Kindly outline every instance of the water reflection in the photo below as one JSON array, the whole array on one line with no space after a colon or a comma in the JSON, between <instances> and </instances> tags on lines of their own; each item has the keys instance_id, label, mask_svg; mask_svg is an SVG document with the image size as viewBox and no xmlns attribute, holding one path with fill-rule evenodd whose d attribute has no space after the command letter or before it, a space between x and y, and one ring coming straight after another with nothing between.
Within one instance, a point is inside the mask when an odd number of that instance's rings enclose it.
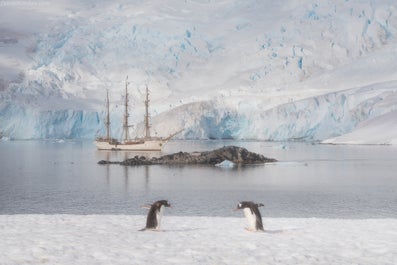
<instances>
[{"instance_id":1,"label":"water reflection","mask_svg":"<svg viewBox=\"0 0 397 265\"><path fill-rule=\"evenodd\" d=\"M146 165L134 167L127 166L123 166L116 164L107 164L99 166L101 168L105 168L105 172L106 184L109 190L111 190L111 184L118 186L120 180L120 176L122 176L122 186L125 194L133 192L137 189L143 189L146 195L150 192L150 171L151 166ZM153 157L157 157L162 154L158 152L139 152L117 151L104 151L96 151L96 157L98 161L102 160L111 161L122 161L138 156ZM120 175L119 173L123 173Z\"/></svg>"},{"instance_id":2,"label":"water reflection","mask_svg":"<svg viewBox=\"0 0 397 265\"><path fill-rule=\"evenodd\" d=\"M123 166L124 176L124 188L126 193L128 193L129 187L129 174L128 176L129 171L128 173L129 167L127 166Z\"/></svg>"},{"instance_id":3,"label":"water reflection","mask_svg":"<svg viewBox=\"0 0 397 265\"><path fill-rule=\"evenodd\" d=\"M145 193L147 194L149 192L150 188L149 182L150 174L150 166L146 165L144 166L145 172Z\"/></svg>"},{"instance_id":4,"label":"water reflection","mask_svg":"<svg viewBox=\"0 0 397 265\"><path fill-rule=\"evenodd\" d=\"M106 169L106 177L107 185L109 188L110 180L110 165L108 164L105 165ZM110 159L110 154L108 151L106 154L106 160L109 161Z\"/></svg>"},{"instance_id":5,"label":"water reflection","mask_svg":"<svg viewBox=\"0 0 397 265\"><path fill-rule=\"evenodd\" d=\"M328 146L299 143L239 142L235 141L194 141L170 142L164 150L164 154L182 151L204 151L232 144L242 146L252 151L276 158L282 162L270 165L241 167L226 169L209 166L145 166L127 167L116 164L98 165L99 160L120 161L139 155L151 157L162 155L157 152L97 151L92 143L82 143L68 142L61 143L28 141L0 143L0 214L47 213L61 213L84 214L106 213L143 214L140 205L164 198L169 199L176 206L172 211L172 215L193 215L234 216L230 210L239 200L253 200L265 203L264 215L278 217L333 217L340 218L397 217L397 181L395 177L397 148L384 146Z\"/></svg>"}]
</instances>

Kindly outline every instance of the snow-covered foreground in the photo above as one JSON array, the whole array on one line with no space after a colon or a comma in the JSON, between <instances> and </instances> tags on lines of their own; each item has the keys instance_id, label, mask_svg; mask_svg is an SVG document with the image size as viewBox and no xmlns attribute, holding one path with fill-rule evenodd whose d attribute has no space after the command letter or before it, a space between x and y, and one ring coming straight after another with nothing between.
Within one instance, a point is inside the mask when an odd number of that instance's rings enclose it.
<instances>
[{"instance_id":1,"label":"snow-covered foreground","mask_svg":"<svg viewBox=\"0 0 397 265\"><path fill-rule=\"evenodd\" d=\"M245 231L246 222L245 218L201 217L188 217L164 216L163 221L163 232L138 232L144 225L146 216L110 215L0 215L0 264L156 264L397 264L397 219L377 219L357 220L308 218L304 219L286 218L264 218L265 233Z\"/></svg>"}]
</instances>

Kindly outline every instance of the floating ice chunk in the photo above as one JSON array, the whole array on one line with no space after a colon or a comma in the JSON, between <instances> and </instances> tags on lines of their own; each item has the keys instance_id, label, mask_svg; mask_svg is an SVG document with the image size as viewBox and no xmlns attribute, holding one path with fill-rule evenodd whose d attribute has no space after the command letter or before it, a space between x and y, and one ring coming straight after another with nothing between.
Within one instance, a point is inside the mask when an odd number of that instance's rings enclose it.
<instances>
[{"instance_id":1,"label":"floating ice chunk","mask_svg":"<svg viewBox=\"0 0 397 265\"><path fill-rule=\"evenodd\" d=\"M237 165L233 162L228 160L225 160L220 163L216 164L215 165L215 166L223 168L232 168L236 166Z\"/></svg>"},{"instance_id":2,"label":"floating ice chunk","mask_svg":"<svg viewBox=\"0 0 397 265\"><path fill-rule=\"evenodd\" d=\"M6 142L4 141L10 141L10 138L8 137L0 137L0 142L2 141Z\"/></svg>"}]
</instances>

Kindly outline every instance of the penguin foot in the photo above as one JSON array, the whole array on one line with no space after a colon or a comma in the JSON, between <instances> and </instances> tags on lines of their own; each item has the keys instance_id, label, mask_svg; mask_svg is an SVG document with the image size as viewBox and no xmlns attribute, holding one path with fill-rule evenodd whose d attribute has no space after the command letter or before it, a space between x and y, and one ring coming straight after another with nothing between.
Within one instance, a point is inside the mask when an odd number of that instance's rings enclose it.
<instances>
[{"instance_id":1,"label":"penguin foot","mask_svg":"<svg viewBox=\"0 0 397 265\"><path fill-rule=\"evenodd\" d=\"M263 230L261 230L249 228L246 228L244 229L250 232L266 232Z\"/></svg>"},{"instance_id":2,"label":"penguin foot","mask_svg":"<svg viewBox=\"0 0 397 265\"><path fill-rule=\"evenodd\" d=\"M137 231L146 231L161 232L166 232L164 230L153 228L143 228Z\"/></svg>"}]
</instances>

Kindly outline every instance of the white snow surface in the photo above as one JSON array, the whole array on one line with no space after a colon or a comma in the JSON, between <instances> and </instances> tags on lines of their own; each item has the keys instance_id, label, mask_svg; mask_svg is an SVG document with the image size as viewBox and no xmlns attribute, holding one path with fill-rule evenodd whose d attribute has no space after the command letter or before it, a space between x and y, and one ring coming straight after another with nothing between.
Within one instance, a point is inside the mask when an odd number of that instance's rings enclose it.
<instances>
[{"instance_id":1,"label":"white snow surface","mask_svg":"<svg viewBox=\"0 0 397 265\"><path fill-rule=\"evenodd\" d=\"M196 0L180 1L174 0L122 1L112 2L88 1L37 1L28 5L24 2L2 1L0 9L0 131L10 139L67 138L92 138L104 132L104 101L106 88L110 90L112 137L121 137L122 125L124 80L128 74L130 82L130 121L135 127L131 136L140 136L142 132L144 89L147 83L151 93L152 133L164 135L184 129L177 137L187 139L230 138L241 139L325 141L329 143L396 144L397 74L397 2L393 0L363 1L359 0L341 1L290 0L270 1L245 0L207 1ZM376 131L376 137L370 137L369 131Z\"/></svg>"},{"instance_id":2,"label":"white snow surface","mask_svg":"<svg viewBox=\"0 0 397 265\"><path fill-rule=\"evenodd\" d=\"M376 118L360 123L354 131L335 138L328 139L322 142L324 143L337 144L382 144L389 145L387 144L397 145L397 112L395 111Z\"/></svg>"},{"instance_id":3,"label":"white snow surface","mask_svg":"<svg viewBox=\"0 0 397 265\"><path fill-rule=\"evenodd\" d=\"M145 216L111 215L0 215L0 263L6 265L37 264L114 264L271 264L371 264L394 265L397 261L397 219L371 219L361 220L304 218L300 219L290 218L263 218L265 232L251 232L244 230L247 225L245 218L201 217L187 217L165 216L163 222L163 232L148 231L142 232L138 231L145 224Z\"/></svg>"}]
</instances>

